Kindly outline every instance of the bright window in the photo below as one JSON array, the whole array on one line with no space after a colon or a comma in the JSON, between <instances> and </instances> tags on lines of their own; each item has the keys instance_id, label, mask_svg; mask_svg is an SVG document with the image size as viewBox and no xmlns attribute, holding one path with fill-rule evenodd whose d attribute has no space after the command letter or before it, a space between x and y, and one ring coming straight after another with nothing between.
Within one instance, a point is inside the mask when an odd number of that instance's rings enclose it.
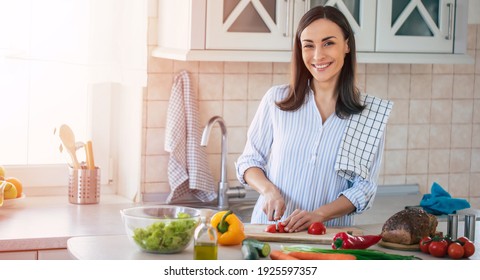
<instances>
[{"instance_id":1,"label":"bright window","mask_svg":"<svg viewBox=\"0 0 480 280\"><path fill-rule=\"evenodd\" d=\"M119 31L126 19L132 18L132 7L144 8L142 1L122 0L0 0L0 105L0 164L27 181L29 186L47 186L66 185L67 172L66 155L59 152L59 139L54 133L54 129L63 124L68 124L74 132L77 141L93 140L96 163L102 167L102 183L106 182L111 163L110 159L115 157L110 149L111 117L111 98L114 85L123 83L122 72L128 71L125 66L125 51L121 46L129 28ZM81 149L77 152L81 161L85 159L85 150ZM138 51L135 55L143 55L142 60L146 57L144 53ZM145 48L147 42L143 41L141 46ZM51 174L65 174L65 176L56 176Z\"/></svg>"}]
</instances>

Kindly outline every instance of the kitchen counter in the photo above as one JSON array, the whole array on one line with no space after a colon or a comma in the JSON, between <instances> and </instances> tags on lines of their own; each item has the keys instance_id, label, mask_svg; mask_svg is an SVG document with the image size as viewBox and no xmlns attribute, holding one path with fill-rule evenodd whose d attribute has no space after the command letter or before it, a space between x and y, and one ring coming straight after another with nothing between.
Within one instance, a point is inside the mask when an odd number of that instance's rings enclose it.
<instances>
[{"instance_id":1,"label":"kitchen counter","mask_svg":"<svg viewBox=\"0 0 480 280\"><path fill-rule=\"evenodd\" d=\"M69 252L73 258L84 260L193 260L193 244L190 244L182 253L168 255L144 253L130 241L126 235L99 236L79 237L72 238L68 240L68 248ZM241 260L242 256L239 244L238 246L219 246L218 255L218 260ZM414 255L424 259L440 260L440 259L423 253L419 251L403 251L388 249L375 244L371 249L377 249L389 253L407 255ZM382 224L356 226L366 234L371 234L380 232ZM283 246L301 245L294 243L289 243L269 242L273 250L279 249ZM446 222L440 222L437 230L446 232ZM469 259L476 260L480 260L480 249ZM480 244L479 240L480 234L477 229L475 247L480 248ZM321 245L315 244L316 247L331 249L330 245ZM480 223L477 221L476 226L479 229ZM459 222L459 227L464 225Z\"/></svg>"},{"instance_id":2,"label":"kitchen counter","mask_svg":"<svg viewBox=\"0 0 480 280\"><path fill-rule=\"evenodd\" d=\"M51 249L67 249L67 240L72 237L79 236L125 234L119 210L134 205L131 201L117 195L102 195L99 204L79 205L68 203L68 196L36 196L10 201L0 208L0 252L11 251L21 251Z\"/></svg>"}]
</instances>

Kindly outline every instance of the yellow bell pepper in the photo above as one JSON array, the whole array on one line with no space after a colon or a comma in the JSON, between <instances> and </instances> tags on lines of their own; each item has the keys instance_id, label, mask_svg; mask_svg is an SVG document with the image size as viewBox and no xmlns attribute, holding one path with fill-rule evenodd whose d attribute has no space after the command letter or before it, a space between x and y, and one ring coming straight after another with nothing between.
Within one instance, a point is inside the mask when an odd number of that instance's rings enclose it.
<instances>
[{"instance_id":1,"label":"yellow bell pepper","mask_svg":"<svg viewBox=\"0 0 480 280\"><path fill-rule=\"evenodd\" d=\"M230 210L226 211L221 211L216 213L211 219L211 226L217 229L218 237L218 243L222 245L240 245L245 238L244 230L244 226L240 219Z\"/></svg>"}]
</instances>

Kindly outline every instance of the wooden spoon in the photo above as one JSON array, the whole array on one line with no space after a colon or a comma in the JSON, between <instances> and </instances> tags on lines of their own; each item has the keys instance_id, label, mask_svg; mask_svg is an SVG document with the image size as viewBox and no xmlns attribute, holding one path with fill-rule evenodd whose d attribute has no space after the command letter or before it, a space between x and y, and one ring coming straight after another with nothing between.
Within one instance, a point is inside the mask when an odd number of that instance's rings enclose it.
<instances>
[{"instance_id":1,"label":"wooden spoon","mask_svg":"<svg viewBox=\"0 0 480 280\"><path fill-rule=\"evenodd\" d=\"M63 145L72 159L72 164L74 169L79 169L80 165L77 158L76 153L76 146L75 137L73 132L69 126L65 124L62 124L59 129L59 136L61 140Z\"/></svg>"}]
</instances>

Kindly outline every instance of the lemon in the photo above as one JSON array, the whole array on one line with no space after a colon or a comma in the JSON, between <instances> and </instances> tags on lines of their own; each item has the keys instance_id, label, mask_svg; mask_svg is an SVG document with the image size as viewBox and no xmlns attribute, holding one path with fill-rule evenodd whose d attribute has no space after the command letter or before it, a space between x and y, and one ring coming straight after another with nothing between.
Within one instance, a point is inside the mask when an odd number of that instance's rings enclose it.
<instances>
[{"instance_id":1,"label":"lemon","mask_svg":"<svg viewBox=\"0 0 480 280\"><path fill-rule=\"evenodd\" d=\"M7 199L12 199L17 197L17 190L14 184L10 183L11 182L6 182L6 184L4 188L4 198Z\"/></svg>"},{"instance_id":2,"label":"lemon","mask_svg":"<svg viewBox=\"0 0 480 280\"><path fill-rule=\"evenodd\" d=\"M6 171L4 167L0 165L0 179L3 180L2 178L4 178L6 173Z\"/></svg>"}]
</instances>

